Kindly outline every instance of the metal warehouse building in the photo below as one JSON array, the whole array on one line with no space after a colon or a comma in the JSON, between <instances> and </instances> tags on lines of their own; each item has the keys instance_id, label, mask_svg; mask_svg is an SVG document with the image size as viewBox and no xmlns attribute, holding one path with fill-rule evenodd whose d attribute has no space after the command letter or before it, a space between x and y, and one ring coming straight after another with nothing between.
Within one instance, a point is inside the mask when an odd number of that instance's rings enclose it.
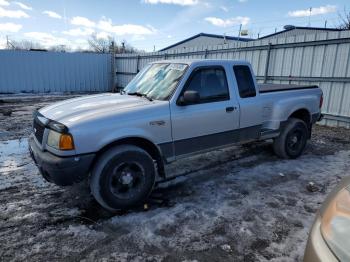
<instances>
[{"instance_id":1,"label":"metal warehouse building","mask_svg":"<svg viewBox=\"0 0 350 262\"><path fill-rule=\"evenodd\" d=\"M167 47L160 50L158 51L169 51L181 49L184 50L195 47L202 46L221 46L235 43L240 42L246 42L251 41L254 39L240 37L236 37L221 35L202 33L198 34Z\"/></svg>"},{"instance_id":2,"label":"metal warehouse building","mask_svg":"<svg viewBox=\"0 0 350 262\"><path fill-rule=\"evenodd\" d=\"M319 85L324 93L324 101L323 112L326 116L322 124L333 126L342 126L350 129L350 30L299 28L294 27L253 41L235 41L226 45L205 45L204 42L198 41L196 46L185 48L178 48L182 45L178 43L160 52L137 54L126 54L116 55L116 85L121 88L126 86L136 73L148 63L168 59L234 59L245 60L251 63L259 83L299 84L304 85Z\"/></svg>"},{"instance_id":3,"label":"metal warehouse building","mask_svg":"<svg viewBox=\"0 0 350 262\"><path fill-rule=\"evenodd\" d=\"M345 30L334 28L330 28L310 27L301 27L289 25L285 26L284 25L284 30L271 34L258 38L261 39L265 39L282 38L294 36L303 35L308 35L312 34L312 35L325 33L330 32L338 32L343 31Z\"/></svg>"}]
</instances>

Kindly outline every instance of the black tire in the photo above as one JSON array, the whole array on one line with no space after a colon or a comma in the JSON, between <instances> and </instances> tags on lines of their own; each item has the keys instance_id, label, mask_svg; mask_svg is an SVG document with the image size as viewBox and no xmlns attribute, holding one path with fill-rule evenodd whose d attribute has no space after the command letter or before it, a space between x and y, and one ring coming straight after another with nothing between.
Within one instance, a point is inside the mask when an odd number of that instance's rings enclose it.
<instances>
[{"instance_id":1,"label":"black tire","mask_svg":"<svg viewBox=\"0 0 350 262\"><path fill-rule=\"evenodd\" d=\"M94 197L99 204L106 209L113 212L118 210L127 209L139 204L148 197L152 190L154 185L156 172L153 160L149 154L141 148L131 145L122 145L110 149L101 155L94 166L91 176L90 185L91 191Z\"/></svg>"},{"instance_id":2,"label":"black tire","mask_svg":"<svg viewBox=\"0 0 350 262\"><path fill-rule=\"evenodd\" d=\"M274 139L273 147L275 154L281 158L288 159L294 159L300 156L305 148L308 137L308 130L307 126L305 122L299 119L294 118L290 118L278 137Z\"/></svg>"}]
</instances>

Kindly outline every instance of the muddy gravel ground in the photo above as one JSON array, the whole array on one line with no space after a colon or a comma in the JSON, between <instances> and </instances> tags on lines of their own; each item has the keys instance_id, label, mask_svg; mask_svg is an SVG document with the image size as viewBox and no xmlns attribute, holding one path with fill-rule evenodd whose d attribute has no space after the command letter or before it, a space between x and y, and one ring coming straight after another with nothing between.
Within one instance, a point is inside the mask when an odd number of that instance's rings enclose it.
<instances>
[{"instance_id":1,"label":"muddy gravel ground","mask_svg":"<svg viewBox=\"0 0 350 262\"><path fill-rule=\"evenodd\" d=\"M0 261L189 261L301 261L309 230L315 214L329 191L345 176L350 174L350 130L317 126L303 156L296 160L281 160L274 156L269 143L254 143L225 149L182 160L167 167L168 174L180 177L158 185L147 204L147 208L142 207L126 212L111 214L101 209L91 197L86 182L73 187L61 188L44 181L31 160L27 150L27 137L31 130L31 111L68 96L0 96ZM307 188L309 182L315 182L316 192L310 192Z\"/></svg>"}]
</instances>

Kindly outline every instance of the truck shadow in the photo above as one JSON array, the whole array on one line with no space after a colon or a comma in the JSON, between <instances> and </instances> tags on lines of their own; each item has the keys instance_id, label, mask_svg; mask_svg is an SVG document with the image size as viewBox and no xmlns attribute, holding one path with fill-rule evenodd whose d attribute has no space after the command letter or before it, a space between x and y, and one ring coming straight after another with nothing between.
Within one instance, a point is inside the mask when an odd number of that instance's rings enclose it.
<instances>
[{"instance_id":1,"label":"truck shadow","mask_svg":"<svg viewBox=\"0 0 350 262\"><path fill-rule=\"evenodd\" d=\"M111 212L106 210L99 205L91 196L88 203L82 204L77 206L80 211L81 209L81 214L73 219L82 224L91 225L111 218L117 216L124 216L132 213L136 213L147 212L159 208L168 208L173 207L176 203L174 199L180 197L183 193L184 182L178 183L164 187L156 187L152 192L150 196L144 202L144 203L127 210L120 210L115 212Z\"/></svg>"},{"instance_id":2,"label":"truck shadow","mask_svg":"<svg viewBox=\"0 0 350 262\"><path fill-rule=\"evenodd\" d=\"M223 157L220 156L223 152L218 151L207 156L205 154L186 159L186 162L192 162L195 164L190 164L191 168L181 168L181 163L177 164L179 167L172 168L168 178L157 182L154 189L148 199L147 199L140 205L128 210L122 210L115 212L110 212L102 208L90 195L88 201L81 201L77 206L81 213L77 218L81 224L94 224L116 216L124 216L133 213L138 213L150 211L159 208L170 208L176 205L178 201L183 201L185 198L190 197L195 192L192 188L192 184L204 182L214 178L211 176L207 176L200 173L203 171L223 166L230 162L242 159L253 155L260 154L263 158L259 160L255 159L253 163L257 164L267 159L276 160L271 149L270 144L266 143L262 144L253 143L251 144L247 144L240 148L239 153L235 148L226 150ZM196 162L202 162L198 166ZM196 174L196 177L191 176Z\"/></svg>"}]
</instances>

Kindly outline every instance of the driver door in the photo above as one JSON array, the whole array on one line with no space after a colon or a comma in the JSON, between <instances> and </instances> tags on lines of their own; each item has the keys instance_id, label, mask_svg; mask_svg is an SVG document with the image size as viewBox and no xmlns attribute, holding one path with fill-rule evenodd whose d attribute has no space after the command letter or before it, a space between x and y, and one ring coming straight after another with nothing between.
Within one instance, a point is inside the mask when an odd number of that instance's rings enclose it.
<instances>
[{"instance_id":1,"label":"driver door","mask_svg":"<svg viewBox=\"0 0 350 262\"><path fill-rule=\"evenodd\" d=\"M194 104L181 105L180 103L171 103L171 110L172 126L175 156L180 156L217 147L234 142L235 130L239 128L239 106L237 101L232 98L234 94L230 94L225 69L220 66L208 66L195 69L192 73L179 96L178 101L185 91L189 90L198 92L200 97L199 101Z\"/></svg>"}]
</instances>

